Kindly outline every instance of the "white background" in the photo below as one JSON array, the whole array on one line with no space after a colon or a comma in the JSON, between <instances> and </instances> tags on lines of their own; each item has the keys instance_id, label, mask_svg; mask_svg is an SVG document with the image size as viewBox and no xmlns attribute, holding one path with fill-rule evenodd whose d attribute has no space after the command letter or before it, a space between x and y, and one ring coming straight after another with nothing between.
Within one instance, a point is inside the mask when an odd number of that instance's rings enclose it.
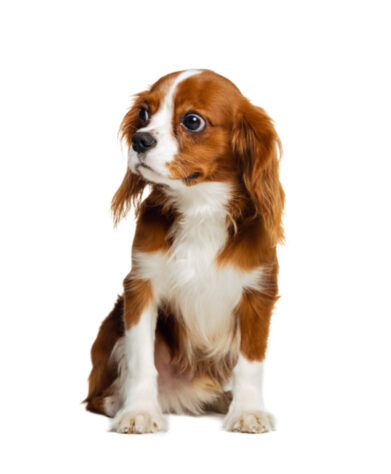
<instances>
[{"instance_id":1,"label":"white background","mask_svg":"<svg viewBox=\"0 0 391 474\"><path fill-rule=\"evenodd\" d=\"M0 171L1 239L1 387L2 472L106 472L228 472L301 473L390 472L390 315L390 49L390 25L387 2L255 1L16 1L1 2L1 167ZM265 380L266 402L278 421L278 431L263 436L223 433L220 417L169 417L170 431L164 435L123 436L108 432L108 419L85 412L80 402L86 394L90 347L100 323L111 308L130 265L130 249L134 224L132 215L114 231L109 210L110 201L125 172L126 159L117 139L118 126L130 103L130 97L166 73L193 67L210 68L230 78L256 104L264 107L274 119L284 147L282 179L287 195L285 222L287 242L279 251L281 267L281 296L273 319Z\"/></svg>"}]
</instances>

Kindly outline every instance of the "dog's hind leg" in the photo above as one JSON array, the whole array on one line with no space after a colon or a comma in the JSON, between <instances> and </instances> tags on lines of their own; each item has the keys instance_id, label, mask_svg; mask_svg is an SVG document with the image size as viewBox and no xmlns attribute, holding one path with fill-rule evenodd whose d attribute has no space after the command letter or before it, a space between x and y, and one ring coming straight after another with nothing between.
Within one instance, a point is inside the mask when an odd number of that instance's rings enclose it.
<instances>
[{"instance_id":1,"label":"dog's hind leg","mask_svg":"<svg viewBox=\"0 0 391 474\"><path fill-rule=\"evenodd\" d=\"M118 391L116 386L119 373L118 366L115 359L112 356L114 346L124 333L123 318L123 298L119 297L113 309L103 322L91 350L91 358L93 367L89 376L89 389L87 398L84 400L87 410L109 416L114 416L119 407L120 401L117 395Z\"/></svg>"}]
</instances>

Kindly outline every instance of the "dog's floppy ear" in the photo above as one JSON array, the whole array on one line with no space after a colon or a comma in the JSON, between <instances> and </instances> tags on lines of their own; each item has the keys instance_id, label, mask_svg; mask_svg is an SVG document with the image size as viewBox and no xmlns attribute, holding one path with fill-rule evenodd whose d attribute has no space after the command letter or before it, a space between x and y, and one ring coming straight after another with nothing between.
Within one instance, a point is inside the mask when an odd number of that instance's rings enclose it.
<instances>
[{"instance_id":1,"label":"dog's floppy ear","mask_svg":"<svg viewBox=\"0 0 391 474\"><path fill-rule=\"evenodd\" d=\"M279 155L281 147L279 138L274 128L272 121L262 108L253 105L245 98L238 110L234 126L232 140L234 154L239 163L242 175L243 182L254 204L256 212L262 216L265 228L269 232L274 244L283 241L282 216L285 196L279 178Z\"/></svg>"},{"instance_id":2,"label":"dog's floppy ear","mask_svg":"<svg viewBox=\"0 0 391 474\"><path fill-rule=\"evenodd\" d=\"M134 205L137 211L139 206L142 194L146 183L141 176L135 174L128 168L121 184L113 197L111 205L115 226L128 212L132 204ZM119 134L121 139L125 140L128 146L130 147L133 134L137 130L139 110L139 104L142 94L139 94L135 99L134 104L126 114L124 117L120 127Z\"/></svg>"}]
</instances>

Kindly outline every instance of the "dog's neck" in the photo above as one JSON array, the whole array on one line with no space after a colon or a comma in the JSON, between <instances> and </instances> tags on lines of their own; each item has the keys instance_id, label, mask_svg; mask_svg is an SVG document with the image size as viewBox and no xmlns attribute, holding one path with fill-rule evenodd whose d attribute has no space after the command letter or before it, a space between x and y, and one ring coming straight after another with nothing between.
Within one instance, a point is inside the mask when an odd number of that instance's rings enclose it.
<instances>
[{"instance_id":1,"label":"dog's neck","mask_svg":"<svg viewBox=\"0 0 391 474\"><path fill-rule=\"evenodd\" d=\"M174 210L176 216L170 231L170 237L174 243L175 253L179 251L186 253L191 248L203 248L203 255L208 255L211 260L224 245L228 236L229 216L229 205L232 195L230 184L218 182L204 182L194 186L185 186L176 188L168 187L163 190L167 200L167 204Z\"/></svg>"},{"instance_id":2,"label":"dog's neck","mask_svg":"<svg viewBox=\"0 0 391 474\"><path fill-rule=\"evenodd\" d=\"M181 215L183 219L193 218L197 218L201 220L218 219L225 219L228 213L228 205L232 196L232 190L230 184L219 182L204 182L197 185L191 186L165 187L163 191L172 207Z\"/></svg>"}]
</instances>

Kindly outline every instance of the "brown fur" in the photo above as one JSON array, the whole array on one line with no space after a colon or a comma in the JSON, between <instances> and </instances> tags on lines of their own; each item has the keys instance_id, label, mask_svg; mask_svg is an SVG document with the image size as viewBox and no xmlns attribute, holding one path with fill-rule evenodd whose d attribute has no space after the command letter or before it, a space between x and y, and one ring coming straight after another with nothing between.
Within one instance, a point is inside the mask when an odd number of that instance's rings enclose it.
<instances>
[{"instance_id":1,"label":"brown fur","mask_svg":"<svg viewBox=\"0 0 391 474\"><path fill-rule=\"evenodd\" d=\"M276 300L276 289L272 293L267 295L259 292L247 292L243 293L242 298L237 308L237 311L240 322L241 336L240 351L250 361L263 361L266 353L270 322L273 307Z\"/></svg>"},{"instance_id":2,"label":"brown fur","mask_svg":"<svg viewBox=\"0 0 391 474\"><path fill-rule=\"evenodd\" d=\"M86 409L94 412L104 414L103 403L104 398L109 394L108 392L110 387L118 375L117 367L110 363L110 357L114 346L118 339L124 334L123 311L123 297L118 297L116 304L111 312L102 323L95 341L91 350L91 359L93 367L89 377L89 389L87 398L83 401L87 402Z\"/></svg>"},{"instance_id":3,"label":"brown fur","mask_svg":"<svg viewBox=\"0 0 391 474\"><path fill-rule=\"evenodd\" d=\"M198 410L194 410L194 406L185 407L179 410L173 408L172 403L169 405L170 409L165 411L180 413L184 412L195 415L208 411L220 413L226 413L233 395L223 390L222 386L229 378L235 361L228 358L219 362L203 358L202 353L194 354L190 360L185 348L184 341L186 337L176 319L160 310L156 329L155 352L156 365L160 373L163 364L168 364L179 382L183 379L190 382L189 390L198 392L200 398L204 400ZM119 375L118 368L114 360L110 357L116 343L124 334L123 298L119 297L113 310L103 322L91 350L91 357L93 368L89 377L89 392L85 401L87 410L100 414L107 415L104 403L106 398L114 395L113 384ZM160 386L161 395L163 400L165 396L165 386ZM167 349L168 357L164 355Z\"/></svg>"},{"instance_id":4,"label":"brown fur","mask_svg":"<svg viewBox=\"0 0 391 474\"><path fill-rule=\"evenodd\" d=\"M278 297L276 244L283 240L282 216L284 203L284 193L279 180L279 165L278 154L280 143L272 122L264 110L251 104L230 81L210 71L205 71L201 74L190 77L181 84L175 96L175 116L173 122L173 130L179 145L180 152L168 166L171 178L182 179L186 185L191 186L203 181L218 181L230 183L234 192L229 208L231 223L226 244L217 257L218 265L232 265L241 270L249 271L262 265L267 269L261 286L264 290L244 292L236 309L237 321L241 336L240 351L249 360L263 361L266 351L270 320L274 304ZM209 358L200 350L195 349L190 355L188 342L191 337L178 314L167 304L159 309L155 350L168 348L170 368L180 377L190 377L193 388L203 394L202 409L225 412L230 402L230 394L224 393L222 387L229 378L236 362L237 352L233 351L218 359ZM90 387L87 399L87 409L103 413L103 398L110 394L112 384L118 374L118 368L113 366L110 355L116 341L123 335L124 327L128 328L137 323L143 309L152 298L152 289L149 281L139 280L131 272L124 282L124 299L119 299L114 309L102 324L91 353L93 367L89 380ZM180 216L167 200L163 187L155 184L149 197L140 205L139 201L146 183L142 178L128 170L112 201L112 207L115 223L125 216L133 202L138 208L138 218L133 249L143 252L168 251L172 242L172 228ZM138 112L141 105L152 114L158 109L163 96L178 73L173 73L160 79L149 90L137 95L133 105L124 118L120 130L121 135L130 146L133 133L140 127ZM190 133L180 126L181 117L195 106L207 123L205 130L198 134ZM187 179L194 171L201 175L194 179Z\"/></svg>"},{"instance_id":5,"label":"brown fur","mask_svg":"<svg viewBox=\"0 0 391 474\"><path fill-rule=\"evenodd\" d=\"M128 212L133 202L136 209L136 215L138 209L141 197L146 184L144 180L137 175L133 174L128 169L120 186L116 192L112 200L112 210L115 226Z\"/></svg>"},{"instance_id":6,"label":"brown fur","mask_svg":"<svg viewBox=\"0 0 391 474\"><path fill-rule=\"evenodd\" d=\"M159 250L166 251L170 246L170 241L168 237L170 229L177 215L174 211L170 209L165 211L163 208L163 198L157 189L144 201L140 209L138 222L133 243L133 248L142 252L153 252Z\"/></svg>"},{"instance_id":7,"label":"brown fur","mask_svg":"<svg viewBox=\"0 0 391 474\"><path fill-rule=\"evenodd\" d=\"M131 272L124 280L124 305L123 318L126 330L137 324L142 313L152 299L152 287L149 281L135 278Z\"/></svg>"},{"instance_id":8,"label":"brown fur","mask_svg":"<svg viewBox=\"0 0 391 474\"><path fill-rule=\"evenodd\" d=\"M243 181L258 214L262 217L265 227L269 233L274 245L283 240L282 216L285 196L279 178L278 150L280 150L280 142L271 120L261 108L253 106L248 100L242 99L234 127L232 141L235 155L241 168Z\"/></svg>"}]
</instances>

